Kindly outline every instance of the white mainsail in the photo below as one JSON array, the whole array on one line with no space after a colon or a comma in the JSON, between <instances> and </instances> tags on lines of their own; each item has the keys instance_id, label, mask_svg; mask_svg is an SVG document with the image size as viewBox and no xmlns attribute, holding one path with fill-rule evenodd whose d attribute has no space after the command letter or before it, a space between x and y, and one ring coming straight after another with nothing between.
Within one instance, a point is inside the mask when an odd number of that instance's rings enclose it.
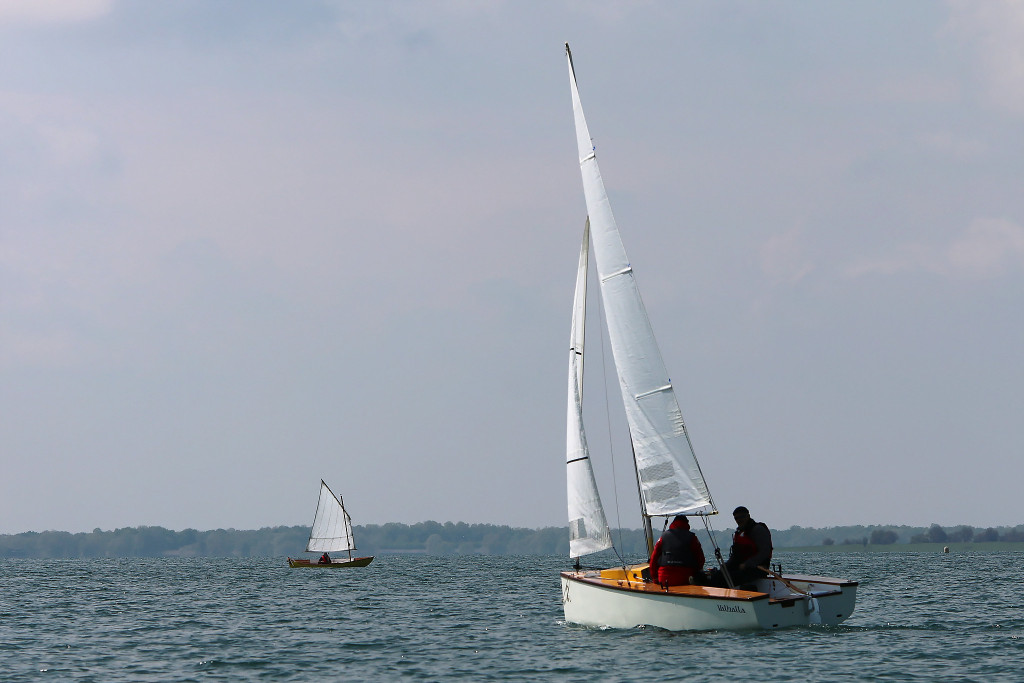
<instances>
[{"instance_id":1,"label":"white mainsail","mask_svg":"<svg viewBox=\"0 0 1024 683\"><path fill-rule=\"evenodd\" d=\"M678 403L624 249L610 205L580 101L568 43L566 47L582 178L610 341L633 446L644 512L650 516L679 514L698 511L713 506L707 486L690 444Z\"/></svg>"},{"instance_id":2,"label":"white mainsail","mask_svg":"<svg viewBox=\"0 0 1024 683\"><path fill-rule=\"evenodd\" d=\"M350 517L347 513L341 500L335 496L322 479L317 509L310 535L306 548L306 552L327 552L350 551L355 549Z\"/></svg>"},{"instance_id":3,"label":"white mainsail","mask_svg":"<svg viewBox=\"0 0 1024 683\"><path fill-rule=\"evenodd\" d=\"M587 279L589 256L589 219L584 230L576 283L571 331L568 382L567 457L567 493L570 536L570 557L579 557L612 547L610 532L600 498L589 454L582 417L582 393Z\"/></svg>"}]
</instances>

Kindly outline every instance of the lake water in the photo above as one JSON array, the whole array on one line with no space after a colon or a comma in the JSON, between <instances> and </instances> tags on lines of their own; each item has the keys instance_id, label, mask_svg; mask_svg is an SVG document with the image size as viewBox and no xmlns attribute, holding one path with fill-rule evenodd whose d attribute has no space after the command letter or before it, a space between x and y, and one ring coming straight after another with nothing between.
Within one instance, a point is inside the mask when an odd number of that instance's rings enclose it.
<instances>
[{"instance_id":1,"label":"lake water","mask_svg":"<svg viewBox=\"0 0 1024 683\"><path fill-rule=\"evenodd\" d=\"M834 575L861 581L856 612L841 626L762 632L671 633L655 629L598 630L564 624L557 573L569 564L561 557L479 557L381 556L365 569L324 571L288 569L285 559L218 559L0 560L0 681L265 681L333 680L654 681L665 680L850 681L1024 681L1024 608L1021 603L1024 553L776 553L787 571Z\"/></svg>"}]
</instances>

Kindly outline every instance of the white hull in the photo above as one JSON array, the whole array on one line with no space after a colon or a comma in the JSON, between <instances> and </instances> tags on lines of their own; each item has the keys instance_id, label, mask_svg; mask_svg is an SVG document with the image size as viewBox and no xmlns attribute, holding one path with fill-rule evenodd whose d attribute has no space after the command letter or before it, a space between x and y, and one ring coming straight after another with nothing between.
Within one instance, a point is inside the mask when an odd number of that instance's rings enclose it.
<instances>
[{"instance_id":1,"label":"white hull","mask_svg":"<svg viewBox=\"0 0 1024 683\"><path fill-rule=\"evenodd\" d=\"M667 589L638 580L639 566L630 570L629 577L620 569L561 573L563 608L567 622L593 627L632 628L639 626L653 626L669 630L715 630L772 629L815 624L836 625L845 620L854 609L858 583L835 578L794 576L785 577L793 586L811 595L794 592L780 581L769 579L758 582L758 592L695 586L678 586Z\"/></svg>"}]
</instances>

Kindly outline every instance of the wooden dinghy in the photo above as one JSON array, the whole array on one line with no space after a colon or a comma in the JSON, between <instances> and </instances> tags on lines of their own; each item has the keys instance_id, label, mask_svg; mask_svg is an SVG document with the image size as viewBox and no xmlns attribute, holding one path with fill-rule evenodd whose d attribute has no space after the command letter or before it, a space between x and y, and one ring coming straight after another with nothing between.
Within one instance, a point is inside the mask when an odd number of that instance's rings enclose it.
<instances>
[{"instance_id":1,"label":"wooden dinghy","mask_svg":"<svg viewBox=\"0 0 1024 683\"><path fill-rule=\"evenodd\" d=\"M293 568L315 568L330 569L360 567L364 567L371 563L375 556L368 556L349 559L337 560L333 560L329 563L324 563L314 562L308 559L298 559L288 558L289 566Z\"/></svg>"},{"instance_id":2,"label":"wooden dinghy","mask_svg":"<svg viewBox=\"0 0 1024 683\"><path fill-rule=\"evenodd\" d=\"M320 552L325 554L320 557L328 561L316 561L308 559L298 559L288 558L288 563L291 568L316 568L331 569L365 567L373 560L374 556L362 557L353 557L352 552L355 548L354 538L350 517L345 509L342 499L334 494L322 479L320 493L316 512L305 552ZM329 553L347 551L347 559L334 559L329 557Z\"/></svg>"}]
</instances>

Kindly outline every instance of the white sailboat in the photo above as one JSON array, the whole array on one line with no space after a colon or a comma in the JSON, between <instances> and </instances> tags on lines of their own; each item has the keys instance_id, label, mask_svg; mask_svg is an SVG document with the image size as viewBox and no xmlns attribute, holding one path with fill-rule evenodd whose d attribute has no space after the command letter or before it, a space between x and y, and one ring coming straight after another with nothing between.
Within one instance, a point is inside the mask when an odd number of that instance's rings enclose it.
<instances>
[{"instance_id":1,"label":"white sailboat","mask_svg":"<svg viewBox=\"0 0 1024 683\"><path fill-rule=\"evenodd\" d=\"M641 509L650 548L652 540L650 517L718 514L694 452L666 369L614 219L580 101L571 53L566 44L578 150L588 215L578 266L571 333L568 381L567 486L571 557L576 558L575 569L561 573L563 607L567 623L623 629L647 625L673 630L777 628L811 624L838 625L854 610L857 582L837 578L773 573L748 590L690 585L665 587L643 579L647 563L587 571L579 566L579 557L613 547L590 459L582 417L584 332L590 242L594 248L607 329L631 438Z\"/></svg>"},{"instance_id":2,"label":"white sailboat","mask_svg":"<svg viewBox=\"0 0 1024 683\"><path fill-rule=\"evenodd\" d=\"M293 568L331 568L364 567L373 560L374 556L360 557L352 557L352 551L356 550L350 517L345 509L342 499L334 494L322 479L317 509L306 548L306 552L323 553L318 561L288 558L289 566ZM347 552L347 558L342 559L329 558L331 552Z\"/></svg>"}]
</instances>

